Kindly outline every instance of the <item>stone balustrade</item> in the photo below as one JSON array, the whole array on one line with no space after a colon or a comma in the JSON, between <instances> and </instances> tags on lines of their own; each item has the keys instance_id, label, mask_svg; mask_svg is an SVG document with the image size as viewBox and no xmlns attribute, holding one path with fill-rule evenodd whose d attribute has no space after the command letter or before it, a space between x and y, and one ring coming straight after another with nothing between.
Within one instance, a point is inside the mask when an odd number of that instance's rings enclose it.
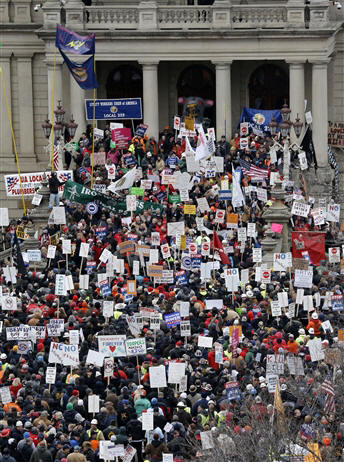
<instances>
[{"instance_id":1,"label":"stone balustrade","mask_svg":"<svg viewBox=\"0 0 344 462\"><path fill-rule=\"evenodd\" d=\"M212 6L202 6L168 5L160 3L156 0L146 0L134 3L117 2L87 7L79 0L69 0L62 9L60 3L54 0L46 0L43 9L43 29L52 29L65 18L65 25L75 29L88 31L109 30L132 30L152 32L174 30L212 30L277 29L297 28L324 29L328 27L333 20L329 12L330 4L321 0L312 0L308 8L307 21L305 21L305 6L303 0L278 0L278 2L267 2L263 0L241 4L236 0L216 0ZM17 0L15 10L10 8L11 0L0 0L0 23L37 23L38 18L34 8L34 0Z\"/></svg>"}]
</instances>

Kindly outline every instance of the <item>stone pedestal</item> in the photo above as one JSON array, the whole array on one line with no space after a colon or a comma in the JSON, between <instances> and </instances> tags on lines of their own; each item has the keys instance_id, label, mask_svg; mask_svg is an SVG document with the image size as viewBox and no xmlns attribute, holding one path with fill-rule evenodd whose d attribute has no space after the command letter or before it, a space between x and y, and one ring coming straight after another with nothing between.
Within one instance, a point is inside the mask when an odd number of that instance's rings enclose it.
<instances>
[{"instance_id":1,"label":"stone pedestal","mask_svg":"<svg viewBox=\"0 0 344 462\"><path fill-rule=\"evenodd\" d=\"M50 213L49 206L49 202L50 192L48 186L48 181L44 173L43 178L41 185L37 193L43 196L40 205L35 207L31 213L30 218L35 222L33 223L46 227Z\"/></svg>"},{"instance_id":2,"label":"stone pedestal","mask_svg":"<svg viewBox=\"0 0 344 462\"><path fill-rule=\"evenodd\" d=\"M269 226L269 229L272 223L283 224L283 229L281 234L274 233L276 238L280 241L280 245L276 245L274 252L280 252L285 253L290 251L289 226L289 222L291 215L289 208L284 204L285 194L284 190L282 188L282 182L279 180L275 182L275 186L272 192L272 196L275 200L272 205L262 216ZM277 247L281 249L277 251Z\"/></svg>"}]
</instances>

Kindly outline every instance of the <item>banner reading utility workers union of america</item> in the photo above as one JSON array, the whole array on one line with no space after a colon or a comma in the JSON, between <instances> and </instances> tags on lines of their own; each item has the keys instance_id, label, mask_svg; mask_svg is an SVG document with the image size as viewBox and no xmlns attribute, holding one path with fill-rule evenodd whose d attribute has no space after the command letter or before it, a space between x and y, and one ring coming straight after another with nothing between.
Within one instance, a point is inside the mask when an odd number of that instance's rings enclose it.
<instances>
[{"instance_id":1,"label":"banner reading utility workers union of america","mask_svg":"<svg viewBox=\"0 0 344 462\"><path fill-rule=\"evenodd\" d=\"M142 109L141 98L130 98L126 99L95 99L95 120L113 120L136 119L142 119ZM86 117L89 121L93 119L93 99L85 99Z\"/></svg>"}]
</instances>

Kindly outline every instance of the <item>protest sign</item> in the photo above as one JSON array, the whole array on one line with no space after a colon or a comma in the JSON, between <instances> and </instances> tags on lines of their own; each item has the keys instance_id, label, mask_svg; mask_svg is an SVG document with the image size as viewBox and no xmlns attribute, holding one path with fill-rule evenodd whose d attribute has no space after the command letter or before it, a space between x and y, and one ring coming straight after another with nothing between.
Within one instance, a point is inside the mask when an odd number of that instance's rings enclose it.
<instances>
[{"instance_id":1,"label":"protest sign","mask_svg":"<svg viewBox=\"0 0 344 462\"><path fill-rule=\"evenodd\" d=\"M7 404L12 402L11 392L10 391L10 387L6 386L4 386L0 388L0 398L3 405Z\"/></svg>"},{"instance_id":2,"label":"protest sign","mask_svg":"<svg viewBox=\"0 0 344 462\"><path fill-rule=\"evenodd\" d=\"M94 414L99 413L99 397L98 395L90 394L92 395L88 395L88 411L90 414Z\"/></svg>"},{"instance_id":3,"label":"protest sign","mask_svg":"<svg viewBox=\"0 0 344 462\"><path fill-rule=\"evenodd\" d=\"M253 256L253 262L256 263L260 263L262 260L262 249L260 248L253 248L252 254Z\"/></svg>"},{"instance_id":4,"label":"protest sign","mask_svg":"<svg viewBox=\"0 0 344 462\"><path fill-rule=\"evenodd\" d=\"M5 182L6 192L7 197L20 197L23 189L24 196L29 196L34 195L36 191L41 187L41 183L45 174L48 180L51 176L51 171L45 172L25 173L21 174L21 185L20 187L19 175L17 174L4 175ZM67 180L73 180L73 170L60 170L56 172L57 178L61 183ZM63 192L63 185L59 187L59 192ZM7 226L6 224L0 226Z\"/></svg>"},{"instance_id":5,"label":"protest sign","mask_svg":"<svg viewBox=\"0 0 344 462\"><path fill-rule=\"evenodd\" d=\"M139 355L146 354L146 339L144 338L137 338L135 339L127 339L125 343L126 343L126 350L127 356L135 356Z\"/></svg>"},{"instance_id":6,"label":"protest sign","mask_svg":"<svg viewBox=\"0 0 344 462\"><path fill-rule=\"evenodd\" d=\"M294 201L292 207L292 212L291 210L292 215L295 215L303 217L308 217L311 205L301 202Z\"/></svg>"},{"instance_id":7,"label":"protest sign","mask_svg":"<svg viewBox=\"0 0 344 462\"><path fill-rule=\"evenodd\" d=\"M334 263L339 263L340 261L340 247L332 247L328 249L329 263L333 264Z\"/></svg>"},{"instance_id":8,"label":"protest sign","mask_svg":"<svg viewBox=\"0 0 344 462\"><path fill-rule=\"evenodd\" d=\"M326 217L327 221L338 222L339 222L340 218L340 204L328 204L327 208L327 212Z\"/></svg>"},{"instance_id":9,"label":"protest sign","mask_svg":"<svg viewBox=\"0 0 344 462\"><path fill-rule=\"evenodd\" d=\"M181 321L180 326L180 335L186 337L190 336L191 334L191 328L190 321Z\"/></svg>"},{"instance_id":10,"label":"protest sign","mask_svg":"<svg viewBox=\"0 0 344 462\"><path fill-rule=\"evenodd\" d=\"M125 345L126 335L101 335L96 338L98 338L98 347L99 353L102 353L106 357L122 357L126 356L126 350Z\"/></svg>"},{"instance_id":11,"label":"protest sign","mask_svg":"<svg viewBox=\"0 0 344 462\"><path fill-rule=\"evenodd\" d=\"M2 310L5 311L12 311L17 310L17 299L15 296L3 295L2 296Z\"/></svg>"},{"instance_id":12,"label":"protest sign","mask_svg":"<svg viewBox=\"0 0 344 462\"><path fill-rule=\"evenodd\" d=\"M86 360L86 364L92 364L96 366L101 367L103 366L104 359L104 355L102 353L92 350L88 350L88 352Z\"/></svg>"},{"instance_id":13,"label":"protest sign","mask_svg":"<svg viewBox=\"0 0 344 462\"><path fill-rule=\"evenodd\" d=\"M266 374L269 375L279 375L284 374L284 355L282 354L276 354L274 355L267 355L266 368Z\"/></svg>"},{"instance_id":14,"label":"protest sign","mask_svg":"<svg viewBox=\"0 0 344 462\"><path fill-rule=\"evenodd\" d=\"M214 338L210 337L199 335L198 338L198 346L201 347L210 348L212 347L213 339Z\"/></svg>"},{"instance_id":15,"label":"protest sign","mask_svg":"<svg viewBox=\"0 0 344 462\"><path fill-rule=\"evenodd\" d=\"M147 430L145 431L153 430L154 427L153 422L153 417L154 417L153 413L149 412L142 412L141 416L142 420L142 430Z\"/></svg>"},{"instance_id":16,"label":"protest sign","mask_svg":"<svg viewBox=\"0 0 344 462\"><path fill-rule=\"evenodd\" d=\"M163 388L167 386L166 379L166 373L164 364L159 366L153 367L149 367L149 371L150 387L153 388Z\"/></svg>"},{"instance_id":17,"label":"protest sign","mask_svg":"<svg viewBox=\"0 0 344 462\"><path fill-rule=\"evenodd\" d=\"M28 249L27 251L28 261L31 262L40 262L41 260L41 250L39 249Z\"/></svg>"},{"instance_id":18,"label":"protest sign","mask_svg":"<svg viewBox=\"0 0 344 462\"><path fill-rule=\"evenodd\" d=\"M114 372L114 358L112 357L108 358L104 358L104 376L105 378L110 377L112 377Z\"/></svg>"},{"instance_id":19,"label":"protest sign","mask_svg":"<svg viewBox=\"0 0 344 462\"><path fill-rule=\"evenodd\" d=\"M168 314L164 315L164 319L166 323L166 326L169 328L179 325L181 321L181 317L179 312L175 312Z\"/></svg>"},{"instance_id":20,"label":"protest sign","mask_svg":"<svg viewBox=\"0 0 344 462\"><path fill-rule=\"evenodd\" d=\"M322 348L322 342L321 338L316 338L314 339L308 340L307 344L307 348L308 346L311 357L311 361L314 362L320 361L324 359L325 355L324 356L324 351Z\"/></svg>"},{"instance_id":21,"label":"protest sign","mask_svg":"<svg viewBox=\"0 0 344 462\"><path fill-rule=\"evenodd\" d=\"M306 288L312 288L313 273L313 269L307 270L297 270L296 268L295 273L294 285L295 287Z\"/></svg>"},{"instance_id":22,"label":"protest sign","mask_svg":"<svg viewBox=\"0 0 344 462\"><path fill-rule=\"evenodd\" d=\"M55 289L55 295L59 295L63 296L67 295L66 278L64 274L56 274Z\"/></svg>"},{"instance_id":23,"label":"protest sign","mask_svg":"<svg viewBox=\"0 0 344 462\"><path fill-rule=\"evenodd\" d=\"M288 270L292 265L292 256L291 252L287 252L289 253L274 253L273 268L274 271L280 271L287 272Z\"/></svg>"},{"instance_id":24,"label":"protest sign","mask_svg":"<svg viewBox=\"0 0 344 462\"><path fill-rule=\"evenodd\" d=\"M281 316L282 312L281 311L281 307L279 301L271 301L271 314L273 317L280 316Z\"/></svg>"},{"instance_id":25,"label":"protest sign","mask_svg":"<svg viewBox=\"0 0 344 462\"><path fill-rule=\"evenodd\" d=\"M180 383L181 378L185 375L185 369L186 365L185 363L169 362L168 371L168 383L176 384Z\"/></svg>"},{"instance_id":26,"label":"protest sign","mask_svg":"<svg viewBox=\"0 0 344 462\"><path fill-rule=\"evenodd\" d=\"M8 226L9 224L9 219L8 208L0 208L0 226Z\"/></svg>"},{"instance_id":27,"label":"protest sign","mask_svg":"<svg viewBox=\"0 0 344 462\"><path fill-rule=\"evenodd\" d=\"M49 359L48 359L49 363L55 363L62 364L66 366L78 366L79 362L79 354L77 345L68 345L60 343L53 342L50 344Z\"/></svg>"},{"instance_id":28,"label":"protest sign","mask_svg":"<svg viewBox=\"0 0 344 462\"><path fill-rule=\"evenodd\" d=\"M54 367L48 366L46 369L46 375L45 382L48 384L55 384L56 378L56 367Z\"/></svg>"}]
</instances>

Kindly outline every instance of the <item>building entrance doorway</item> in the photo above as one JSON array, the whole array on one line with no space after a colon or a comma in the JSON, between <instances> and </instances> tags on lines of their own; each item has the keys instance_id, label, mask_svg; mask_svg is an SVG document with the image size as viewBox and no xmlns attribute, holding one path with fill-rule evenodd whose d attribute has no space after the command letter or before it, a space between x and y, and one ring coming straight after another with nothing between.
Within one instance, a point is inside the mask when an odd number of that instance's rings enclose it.
<instances>
[{"instance_id":1,"label":"building entrance doorway","mask_svg":"<svg viewBox=\"0 0 344 462\"><path fill-rule=\"evenodd\" d=\"M279 66L272 64L263 64L256 69L252 74L249 81L249 107L259 109L268 110L281 108L283 105L285 100L289 102L289 78L285 71Z\"/></svg>"}]
</instances>

